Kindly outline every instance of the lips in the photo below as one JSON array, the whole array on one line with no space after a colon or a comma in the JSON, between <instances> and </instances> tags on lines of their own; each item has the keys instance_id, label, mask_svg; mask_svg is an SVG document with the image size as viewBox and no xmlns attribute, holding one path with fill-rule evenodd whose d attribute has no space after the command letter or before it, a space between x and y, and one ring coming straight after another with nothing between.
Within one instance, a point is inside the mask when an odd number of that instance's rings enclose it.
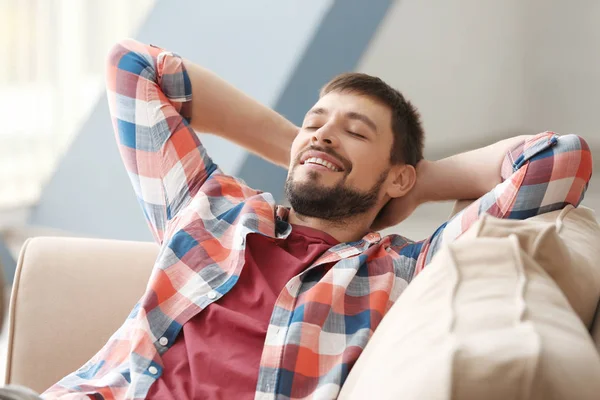
<instances>
[{"instance_id":1,"label":"lips","mask_svg":"<svg viewBox=\"0 0 600 400\"><path fill-rule=\"evenodd\" d=\"M309 150L304 153L300 159L300 164L303 165L308 162L326 167L335 172L340 172L345 170L343 162L335 157L327 153L321 151L313 150Z\"/></svg>"}]
</instances>

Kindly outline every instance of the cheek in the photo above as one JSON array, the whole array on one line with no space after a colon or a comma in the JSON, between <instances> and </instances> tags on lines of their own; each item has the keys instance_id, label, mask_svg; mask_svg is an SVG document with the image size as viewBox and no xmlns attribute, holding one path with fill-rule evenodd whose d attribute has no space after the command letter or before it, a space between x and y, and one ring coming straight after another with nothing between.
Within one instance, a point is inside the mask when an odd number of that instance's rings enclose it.
<instances>
[{"instance_id":1,"label":"cheek","mask_svg":"<svg viewBox=\"0 0 600 400\"><path fill-rule=\"evenodd\" d=\"M298 157L299 153L299 151L297 147L293 145L292 146L290 150L290 165L289 163L290 168L295 165L297 157Z\"/></svg>"},{"instance_id":2,"label":"cheek","mask_svg":"<svg viewBox=\"0 0 600 400\"><path fill-rule=\"evenodd\" d=\"M348 181L355 184L358 187L370 187L373 183L379 179L381 172L385 170L388 166L388 155L380 152L362 152L354 157L352 170L348 177Z\"/></svg>"},{"instance_id":3,"label":"cheek","mask_svg":"<svg viewBox=\"0 0 600 400\"><path fill-rule=\"evenodd\" d=\"M381 162L381 155L379 151L377 151L377 146L371 143L366 143L354 141L346 144L345 149L352 163L353 167L359 168L362 170L366 168L377 168Z\"/></svg>"},{"instance_id":4,"label":"cheek","mask_svg":"<svg viewBox=\"0 0 600 400\"><path fill-rule=\"evenodd\" d=\"M371 176L374 172L374 170L371 166L363 162L358 163L354 163L353 168L351 172L347 177L347 181L357 187L369 186Z\"/></svg>"},{"instance_id":5,"label":"cheek","mask_svg":"<svg viewBox=\"0 0 600 400\"><path fill-rule=\"evenodd\" d=\"M360 156L356 158L360 160L362 165L365 165L372 170L382 171L389 166L389 158L390 152L389 147L378 142L365 147L360 153Z\"/></svg>"},{"instance_id":6,"label":"cheek","mask_svg":"<svg viewBox=\"0 0 600 400\"><path fill-rule=\"evenodd\" d=\"M290 151L290 162L292 166L294 162L295 162L301 151L301 150L307 146L306 139L300 134L298 134L292 143L292 145Z\"/></svg>"}]
</instances>

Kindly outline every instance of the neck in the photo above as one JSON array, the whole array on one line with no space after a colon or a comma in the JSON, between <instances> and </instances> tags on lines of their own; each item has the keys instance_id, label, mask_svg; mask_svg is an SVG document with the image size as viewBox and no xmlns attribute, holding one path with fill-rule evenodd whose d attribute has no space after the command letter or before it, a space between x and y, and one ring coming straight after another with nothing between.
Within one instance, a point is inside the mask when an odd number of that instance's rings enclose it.
<instances>
[{"instance_id":1,"label":"neck","mask_svg":"<svg viewBox=\"0 0 600 400\"><path fill-rule=\"evenodd\" d=\"M349 218L341 222L325 220L298 214L291 208L288 218L289 223L297 225L305 226L325 232L340 242L350 242L357 241L363 238L370 230L371 222L375 218L369 218L372 216L363 215L356 218Z\"/></svg>"}]
</instances>

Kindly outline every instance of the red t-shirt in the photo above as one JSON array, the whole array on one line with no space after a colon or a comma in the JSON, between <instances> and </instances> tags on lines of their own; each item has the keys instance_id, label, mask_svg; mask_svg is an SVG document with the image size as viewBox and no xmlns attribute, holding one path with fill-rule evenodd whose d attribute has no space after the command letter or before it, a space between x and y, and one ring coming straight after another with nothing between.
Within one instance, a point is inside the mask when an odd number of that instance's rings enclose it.
<instances>
[{"instance_id":1,"label":"red t-shirt","mask_svg":"<svg viewBox=\"0 0 600 400\"><path fill-rule=\"evenodd\" d=\"M246 239L245 264L238 282L228 294L212 304L185 324L172 347L163 354L164 373L150 388L147 398L165 400L200 399L254 399L260 362L267 329L276 299L287 282L314 263L325 251L338 243L333 237L321 231L306 227L294 225L291 234L285 239L274 239L258 234L249 234Z\"/></svg>"}]
</instances>

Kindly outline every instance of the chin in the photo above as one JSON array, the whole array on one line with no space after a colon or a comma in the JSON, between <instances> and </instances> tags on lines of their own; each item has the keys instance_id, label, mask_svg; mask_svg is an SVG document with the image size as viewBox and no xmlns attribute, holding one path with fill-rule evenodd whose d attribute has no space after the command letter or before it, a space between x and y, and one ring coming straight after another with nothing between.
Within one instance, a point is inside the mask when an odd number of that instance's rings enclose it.
<instances>
[{"instance_id":1,"label":"chin","mask_svg":"<svg viewBox=\"0 0 600 400\"><path fill-rule=\"evenodd\" d=\"M318 172L314 171L304 171L296 170L292 177L292 180L297 183L320 182L321 180L321 176Z\"/></svg>"}]
</instances>

